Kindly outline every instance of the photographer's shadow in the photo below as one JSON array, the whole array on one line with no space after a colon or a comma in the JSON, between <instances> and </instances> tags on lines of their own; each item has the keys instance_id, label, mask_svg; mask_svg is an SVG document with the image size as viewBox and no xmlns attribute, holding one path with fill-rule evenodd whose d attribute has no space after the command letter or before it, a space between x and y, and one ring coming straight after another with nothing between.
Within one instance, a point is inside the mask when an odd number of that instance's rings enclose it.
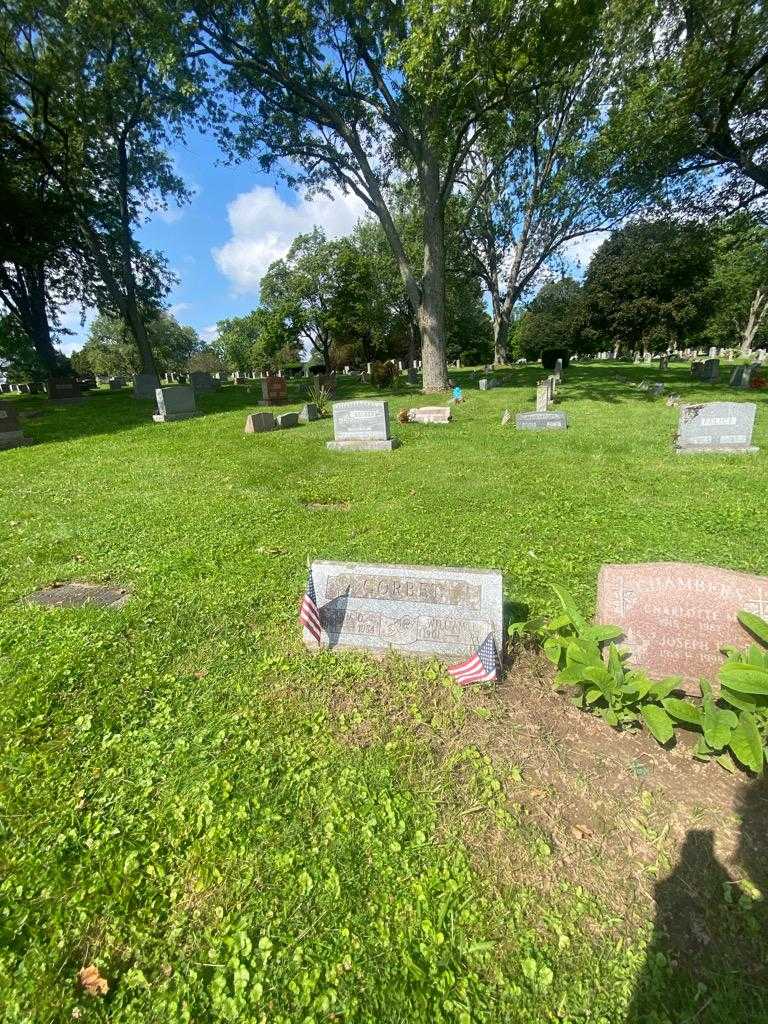
<instances>
[{"instance_id":1,"label":"photographer's shadow","mask_svg":"<svg viewBox=\"0 0 768 1024\"><path fill-rule=\"evenodd\" d=\"M655 887L656 919L644 967L625 1024L768 1024L768 782L762 779L745 784L736 810L740 818L737 873L734 878L715 857L713 830L692 830L686 835L679 862L672 874Z\"/></svg>"}]
</instances>

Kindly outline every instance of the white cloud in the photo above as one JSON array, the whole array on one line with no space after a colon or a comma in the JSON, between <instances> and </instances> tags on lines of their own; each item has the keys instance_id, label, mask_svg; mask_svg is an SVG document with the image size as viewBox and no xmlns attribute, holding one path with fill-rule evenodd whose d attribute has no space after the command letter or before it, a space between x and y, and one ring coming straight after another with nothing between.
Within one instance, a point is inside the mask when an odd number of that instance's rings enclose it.
<instances>
[{"instance_id":1,"label":"white cloud","mask_svg":"<svg viewBox=\"0 0 768 1024\"><path fill-rule=\"evenodd\" d=\"M574 239L565 246L562 252L562 256L580 270L585 270L598 247L610 236L610 231L598 231Z\"/></svg>"},{"instance_id":2,"label":"white cloud","mask_svg":"<svg viewBox=\"0 0 768 1024\"><path fill-rule=\"evenodd\" d=\"M168 312L172 317L177 317L183 312L192 308L190 303L182 301L173 304L168 307Z\"/></svg>"},{"instance_id":3,"label":"white cloud","mask_svg":"<svg viewBox=\"0 0 768 1024\"><path fill-rule=\"evenodd\" d=\"M69 355L76 349L81 348L87 338L91 324L96 315L96 310L86 309L84 322L81 323L82 307L78 302L70 302L61 309L59 319L61 327L71 331L71 334L63 335L58 347L65 355Z\"/></svg>"},{"instance_id":4,"label":"white cloud","mask_svg":"<svg viewBox=\"0 0 768 1024\"><path fill-rule=\"evenodd\" d=\"M274 189L266 186L256 186L249 192L239 194L228 206L228 216L233 236L222 246L211 250L219 270L233 283L235 293L256 291L263 275L272 262L285 256L294 238L299 234L311 231L314 226L322 228L330 239L350 233L356 222L367 211L364 205L356 196L333 189L330 196L318 195L309 198L301 196L295 206L281 198Z\"/></svg>"},{"instance_id":5,"label":"white cloud","mask_svg":"<svg viewBox=\"0 0 768 1024\"><path fill-rule=\"evenodd\" d=\"M219 332L216 324L212 324L202 329L198 332L203 341L207 344L209 344L217 338Z\"/></svg>"}]
</instances>

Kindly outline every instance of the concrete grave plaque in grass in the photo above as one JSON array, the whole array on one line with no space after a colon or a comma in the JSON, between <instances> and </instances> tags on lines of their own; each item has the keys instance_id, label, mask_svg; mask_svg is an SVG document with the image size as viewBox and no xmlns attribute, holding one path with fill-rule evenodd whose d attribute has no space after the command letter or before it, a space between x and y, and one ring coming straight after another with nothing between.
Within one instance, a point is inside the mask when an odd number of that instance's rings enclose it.
<instances>
[{"instance_id":1,"label":"concrete grave plaque in grass","mask_svg":"<svg viewBox=\"0 0 768 1024\"><path fill-rule=\"evenodd\" d=\"M714 402L697 405L685 405L681 407L676 444L676 450L680 453L713 452L737 453L742 452L754 453L759 450L751 444L756 410L756 403L742 402Z\"/></svg>"},{"instance_id":2,"label":"concrete grave plaque in grass","mask_svg":"<svg viewBox=\"0 0 768 1024\"><path fill-rule=\"evenodd\" d=\"M285 377L276 377L270 376L262 379L261 383L262 387L262 400L264 404L271 405L277 405L285 402L287 390L287 383Z\"/></svg>"},{"instance_id":3,"label":"concrete grave plaque in grass","mask_svg":"<svg viewBox=\"0 0 768 1024\"><path fill-rule=\"evenodd\" d=\"M316 403L311 403L311 402L304 405L299 415L299 423L305 424L306 423L315 421L321 418Z\"/></svg>"},{"instance_id":4,"label":"concrete grave plaque in grass","mask_svg":"<svg viewBox=\"0 0 768 1024\"><path fill-rule=\"evenodd\" d=\"M276 429L275 416L271 413L263 412L248 415L246 419L245 428L245 433L249 434L272 431Z\"/></svg>"},{"instance_id":5,"label":"concrete grave plaque in grass","mask_svg":"<svg viewBox=\"0 0 768 1024\"><path fill-rule=\"evenodd\" d=\"M448 407L439 406L437 407L429 407L413 408L408 411L408 420L413 423L446 424L451 421L451 409Z\"/></svg>"},{"instance_id":6,"label":"concrete grave plaque in grass","mask_svg":"<svg viewBox=\"0 0 768 1024\"><path fill-rule=\"evenodd\" d=\"M33 444L32 439L26 437L21 429L17 410L13 403L0 401L0 451Z\"/></svg>"},{"instance_id":7,"label":"concrete grave plaque in grass","mask_svg":"<svg viewBox=\"0 0 768 1024\"><path fill-rule=\"evenodd\" d=\"M158 423L181 420L191 418L197 414L194 388L186 385L167 388L157 388L156 393L156 399L158 411L153 417L154 422Z\"/></svg>"},{"instance_id":8,"label":"concrete grave plaque in grass","mask_svg":"<svg viewBox=\"0 0 768 1024\"><path fill-rule=\"evenodd\" d=\"M388 403L383 401L351 401L333 404L334 441L327 442L327 449L343 451L390 451L399 446L398 439L390 437Z\"/></svg>"},{"instance_id":9,"label":"concrete grave plaque in grass","mask_svg":"<svg viewBox=\"0 0 768 1024\"><path fill-rule=\"evenodd\" d=\"M90 604L103 607L118 608L125 604L129 596L125 589L89 583L77 582L72 582L61 584L57 584L32 594L25 598L26 603L46 606L65 607L79 607Z\"/></svg>"},{"instance_id":10,"label":"concrete grave plaque in grass","mask_svg":"<svg viewBox=\"0 0 768 1024\"><path fill-rule=\"evenodd\" d=\"M53 401L61 403L68 402L78 402L82 400L81 389L79 381L75 378L50 378L47 383L48 397Z\"/></svg>"},{"instance_id":11,"label":"concrete grave plaque in grass","mask_svg":"<svg viewBox=\"0 0 768 1024\"><path fill-rule=\"evenodd\" d=\"M515 420L516 429L521 430L538 430L565 429L568 425L565 413L561 412L533 412L531 413L521 413L516 415Z\"/></svg>"},{"instance_id":12,"label":"concrete grave plaque in grass","mask_svg":"<svg viewBox=\"0 0 768 1024\"><path fill-rule=\"evenodd\" d=\"M503 649L502 576L498 571L443 567L315 561L311 567L322 630L321 645L327 647L358 648L378 652L394 650L403 654L445 657L455 661L468 655L492 633L500 657ZM315 642L305 628L304 639L309 646L316 647Z\"/></svg>"},{"instance_id":13,"label":"concrete grave plaque in grass","mask_svg":"<svg viewBox=\"0 0 768 1024\"><path fill-rule=\"evenodd\" d=\"M151 399L156 400L156 392L160 386L158 377L154 374L137 374L134 379L133 397L140 400Z\"/></svg>"},{"instance_id":14,"label":"concrete grave plaque in grass","mask_svg":"<svg viewBox=\"0 0 768 1024\"><path fill-rule=\"evenodd\" d=\"M632 665L644 669L655 679L667 676L682 676L687 690L698 694L697 680L703 677L715 683L718 670L725 660L719 649L726 643L744 648L753 640L737 622L737 613L744 610L768 619L768 578L704 565L659 562L655 563L603 565L599 573L597 623L617 626L623 630L623 640L630 652Z\"/></svg>"},{"instance_id":15,"label":"concrete grave plaque in grass","mask_svg":"<svg viewBox=\"0 0 768 1024\"><path fill-rule=\"evenodd\" d=\"M288 412L275 417L275 421L277 429L283 429L298 426L299 422L299 414L294 412Z\"/></svg>"}]
</instances>

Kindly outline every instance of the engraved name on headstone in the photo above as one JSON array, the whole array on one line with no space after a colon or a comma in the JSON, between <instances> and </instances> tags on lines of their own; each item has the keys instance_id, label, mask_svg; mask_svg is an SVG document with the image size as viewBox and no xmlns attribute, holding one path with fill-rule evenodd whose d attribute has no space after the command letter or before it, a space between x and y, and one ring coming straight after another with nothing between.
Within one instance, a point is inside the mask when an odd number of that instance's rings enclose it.
<instances>
[{"instance_id":1,"label":"engraved name on headstone","mask_svg":"<svg viewBox=\"0 0 768 1024\"><path fill-rule=\"evenodd\" d=\"M725 644L745 647L752 640L736 620L738 612L744 610L768 619L768 578L704 565L660 562L622 565L602 565L598 581L598 623L620 626L624 632L623 642L630 649L632 665L645 669L654 678L682 676L689 692L698 693L697 680L703 676L713 682L724 658L719 649Z\"/></svg>"},{"instance_id":2,"label":"engraved name on headstone","mask_svg":"<svg viewBox=\"0 0 768 1024\"><path fill-rule=\"evenodd\" d=\"M714 402L697 405L685 405L681 407L676 444L676 450L681 453L702 452L755 452L759 450L751 445L756 409L755 403L739 402Z\"/></svg>"},{"instance_id":3,"label":"engraved name on headstone","mask_svg":"<svg viewBox=\"0 0 768 1024\"><path fill-rule=\"evenodd\" d=\"M390 451L399 446L398 439L390 437L388 403L383 401L360 401L339 402L333 405L334 440L326 443L329 450Z\"/></svg>"},{"instance_id":4,"label":"engraved name on headstone","mask_svg":"<svg viewBox=\"0 0 768 1024\"><path fill-rule=\"evenodd\" d=\"M499 571L443 567L315 561L311 566L322 628L321 646L362 648L377 651L395 650L404 654L459 658L467 655L492 632L500 657L503 642L502 597L502 575ZM305 642L314 647L310 634L304 630Z\"/></svg>"},{"instance_id":5,"label":"engraved name on headstone","mask_svg":"<svg viewBox=\"0 0 768 1024\"><path fill-rule=\"evenodd\" d=\"M538 430L561 429L568 428L567 419L565 413L561 412L534 412L517 414L515 418L516 429L521 430Z\"/></svg>"}]
</instances>

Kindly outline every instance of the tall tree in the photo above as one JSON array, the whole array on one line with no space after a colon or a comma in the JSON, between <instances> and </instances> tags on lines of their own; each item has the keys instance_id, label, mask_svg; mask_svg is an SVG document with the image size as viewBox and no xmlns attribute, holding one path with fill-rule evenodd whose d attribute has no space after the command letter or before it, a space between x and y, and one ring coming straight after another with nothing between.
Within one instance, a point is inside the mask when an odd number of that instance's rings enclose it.
<instances>
[{"instance_id":1,"label":"tall tree","mask_svg":"<svg viewBox=\"0 0 768 1024\"><path fill-rule=\"evenodd\" d=\"M713 270L710 286L712 312L707 325L706 332L712 343L721 346L739 345L741 353L745 358L760 340L768 336L768 230L753 216L741 211L715 227L715 248Z\"/></svg>"},{"instance_id":2,"label":"tall tree","mask_svg":"<svg viewBox=\"0 0 768 1024\"><path fill-rule=\"evenodd\" d=\"M157 373L143 315L157 311L171 279L160 255L144 251L135 240L135 227L150 210L172 199L183 201L187 193L166 152L171 132L193 113L196 103L194 85L184 61L171 59L174 44L173 19L166 19L163 33L157 21L112 0L84 0L76 6L64 0L8 0L0 21L0 75L7 84L8 106L0 122L0 138L8 141L55 184L77 228L79 244L97 271L97 305L123 318L137 346L143 372Z\"/></svg>"},{"instance_id":3,"label":"tall tree","mask_svg":"<svg viewBox=\"0 0 768 1024\"><path fill-rule=\"evenodd\" d=\"M130 376L142 370L143 365L128 326L121 317L101 314L94 319L84 346L72 356L73 365L81 372L89 372L94 374ZM157 365L163 370L184 371L194 353L200 349L201 343L196 331L190 326L182 325L170 314L164 312L150 317L145 313L141 314Z\"/></svg>"},{"instance_id":4,"label":"tall tree","mask_svg":"<svg viewBox=\"0 0 768 1024\"><path fill-rule=\"evenodd\" d=\"M585 336L598 344L617 344L626 350L662 351L701 331L709 311L708 281L711 272L713 252L711 231L697 222L684 224L670 220L636 222L615 231L593 256L584 280Z\"/></svg>"},{"instance_id":5,"label":"tall tree","mask_svg":"<svg viewBox=\"0 0 768 1024\"><path fill-rule=\"evenodd\" d=\"M520 354L528 358L538 357L544 349L559 348L574 351L582 349L583 297L581 286L572 278L566 277L546 283L526 307L515 332L515 344Z\"/></svg>"},{"instance_id":6,"label":"tall tree","mask_svg":"<svg viewBox=\"0 0 768 1024\"><path fill-rule=\"evenodd\" d=\"M580 0L476 0L427 5L415 0L361 4L356 0L301 0L286 6L264 0L200 0L196 4L199 56L219 61L225 84L238 100L237 129L231 139L233 153L243 157L260 151L263 166L271 168L282 159L290 163L289 179L315 188L331 181L357 195L381 222L420 328L425 391L444 390L448 384L445 349L445 208L468 153L488 129L490 114L520 91L527 91L545 68L549 75L553 61L569 57L591 25L593 4ZM396 225L388 198L389 185L403 171L418 184L423 244L420 265L410 259Z\"/></svg>"},{"instance_id":7,"label":"tall tree","mask_svg":"<svg viewBox=\"0 0 768 1024\"><path fill-rule=\"evenodd\" d=\"M626 170L650 179L685 179L685 194L678 192L678 200L695 201L719 212L768 197L768 7L765 3L743 0L618 0L613 5L617 33L619 102L614 109L615 133L623 145ZM692 190L692 180L704 173L701 189Z\"/></svg>"}]
</instances>

